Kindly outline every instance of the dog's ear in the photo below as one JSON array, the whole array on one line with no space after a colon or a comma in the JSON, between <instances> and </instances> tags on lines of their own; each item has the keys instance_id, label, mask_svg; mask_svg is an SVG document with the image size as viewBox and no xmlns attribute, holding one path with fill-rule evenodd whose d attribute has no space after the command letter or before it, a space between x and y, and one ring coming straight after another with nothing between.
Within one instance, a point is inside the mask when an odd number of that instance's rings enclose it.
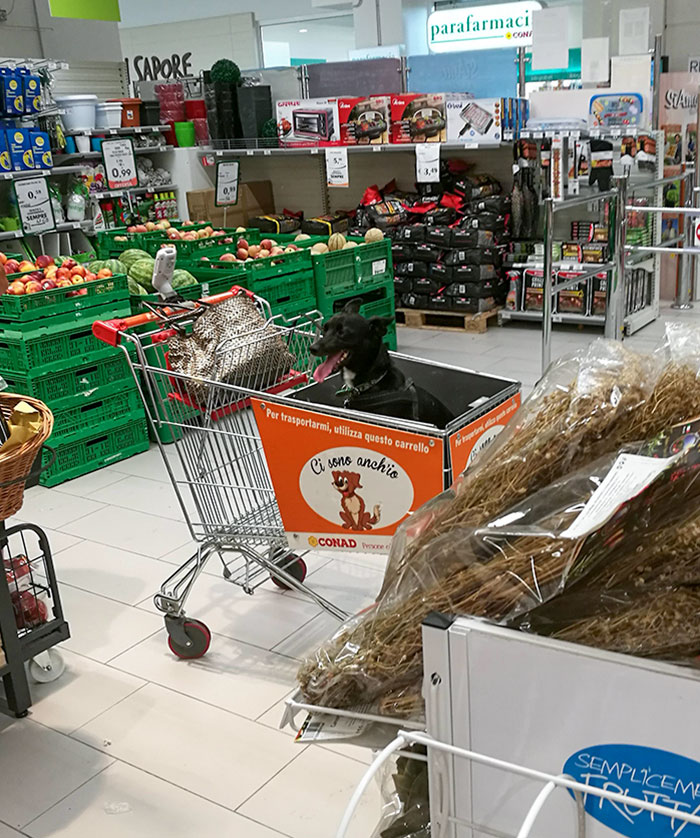
<instances>
[{"instance_id":1,"label":"dog's ear","mask_svg":"<svg viewBox=\"0 0 700 838\"><path fill-rule=\"evenodd\" d=\"M355 298L348 301L343 309L344 313L351 314L359 314L360 309L363 302L362 298Z\"/></svg>"},{"instance_id":2,"label":"dog's ear","mask_svg":"<svg viewBox=\"0 0 700 838\"><path fill-rule=\"evenodd\" d=\"M385 335L389 326L393 322L393 318L387 317L374 316L369 319L369 323L372 330L381 337Z\"/></svg>"}]
</instances>

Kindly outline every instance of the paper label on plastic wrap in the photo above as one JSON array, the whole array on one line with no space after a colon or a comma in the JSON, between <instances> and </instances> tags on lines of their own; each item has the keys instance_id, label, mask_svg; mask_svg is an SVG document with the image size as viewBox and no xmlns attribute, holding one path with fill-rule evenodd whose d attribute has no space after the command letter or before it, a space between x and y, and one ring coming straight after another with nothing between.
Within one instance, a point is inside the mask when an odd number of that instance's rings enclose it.
<instances>
[{"instance_id":1,"label":"paper label on plastic wrap","mask_svg":"<svg viewBox=\"0 0 700 838\"><path fill-rule=\"evenodd\" d=\"M578 539L598 529L611 518L620 505L634 497L650 484L675 458L656 458L630 454L622 454L617 460L576 519L560 536L565 538Z\"/></svg>"},{"instance_id":2,"label":"paper label on plastic wrap","mask_svg":"<svg viewBox=\"0 0 700 838\"><path fill-rule=\"evenodd\" d=\"M415 147L416 165L416 178L419 183L440 182L440 143L416 143Z\"/></svg>"},{"instance_id":3,"label":"paper label on plastic wrap","mask_svg":"<svg viewBox=\"0 0 700 838\"><path fill-rule=\"evenodd\" d=\"M307 716L294 741L302 742L344 740L356 737L363 733L370 726L371 722L361 719L322 714L311 714ZM370 712L372 708L368 706L355 708L358 713Z\"/></svg>"}]
</instances>

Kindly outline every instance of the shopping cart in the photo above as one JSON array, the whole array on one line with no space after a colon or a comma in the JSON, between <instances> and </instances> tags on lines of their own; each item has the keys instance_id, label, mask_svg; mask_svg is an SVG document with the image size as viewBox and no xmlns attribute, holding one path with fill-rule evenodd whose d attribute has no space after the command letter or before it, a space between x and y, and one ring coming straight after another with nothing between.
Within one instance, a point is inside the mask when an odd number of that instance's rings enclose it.
<instances>
[{"instance_id":1,"label":"shopping cart","mask_svg":"<svg viewBox=\"0 0 700 838\"><path fill-rule=\"evenodd\" d=\"M153 602L164 615L170 649L181 658L197 658L206 653L212 636L203 622L185 617L185 604L197 579L213 553L220 558L224 578L250 594L270 578L279 588L299 590L341 621L347 614L303 583L307 570L303 557L307 551L296 553L289 550L250 401L251 397L287 393L310 381L312 358L309 351L322 317L317 311L290 321L272 316L267 302L236 286L228 292L193 303L153 306L149 311L128 318L94 323L93 334L108 344L121 347L128 358L168 472L193 539L199 544L197 551L165 581ZM172 369L170 344L176 335L189 334L200 316L213 307L234 298L243 293L253 299L266 325L217 344L207 379ZM165 452L163 440L172 442L173 456ZM284 451L268 451L268 456L284 456Z\"/></svg>"}]
</instances>

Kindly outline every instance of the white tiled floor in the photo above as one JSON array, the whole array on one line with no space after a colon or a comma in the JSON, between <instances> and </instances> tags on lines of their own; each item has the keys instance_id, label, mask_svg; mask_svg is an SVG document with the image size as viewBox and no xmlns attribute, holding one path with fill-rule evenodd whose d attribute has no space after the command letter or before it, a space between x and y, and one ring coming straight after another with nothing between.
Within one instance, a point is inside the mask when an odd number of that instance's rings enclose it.
<instances>
[{"instance_id":1,"label":"white tiled floor","mask_svg":"<svg viewBox=\"0 0 700 838\"><path fill-rule=\"evenodd\" d=\"M67 670L57 683L33 686L34 707L28 720L0 719L0 838L78 838L230 836L237 838L330 838L367 761L367 753L351 747L296 746L290 731L278 731L284 699L293 688L298 661L331 633L338 624L312 603L267 584L251 598L222 580L216 558L199 579L188 606L189 613L205 621L214 633L210 651L203 660L180 662L168 650L162 621L150 598L163 580L190 554L190 540L157 449L53 489L30 489L19 518L45 526L52 546L65 610L73 635L63 648ZM399 329L400 349L408 354L520 379L527 394L539 377L540 333L537 327L511 325L482 335ZM375 557L334 558L318 556L311 558L309 583L347 610L356 611L371 602L382 580L382 563ZM378 794L369 791L353 827L353 838L368 838L379 818ZM558 329L554 335L554 356L587 344L598 332ZM631 339L631 346L652 349L664 331L661 320ZM664 316L697 320L698 314L664 312Z\"/></svg>"}]
</instances>

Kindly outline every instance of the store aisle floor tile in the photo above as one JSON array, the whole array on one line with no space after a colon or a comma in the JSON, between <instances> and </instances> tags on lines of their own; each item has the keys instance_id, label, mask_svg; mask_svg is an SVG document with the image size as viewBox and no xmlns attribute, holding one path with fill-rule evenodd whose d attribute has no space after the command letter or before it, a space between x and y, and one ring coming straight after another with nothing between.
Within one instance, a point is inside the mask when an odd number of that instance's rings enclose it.
<instances>
[{"instance_id":1,"label":"store aisle floor tile","mask_svg":"<svg viewBox=\"0 0 700 838\"><path fill-rule=\"evenodd\" d=\"M0 821L0 838L22 838L22 833L19 832L4 824Z\"/></svg>"},{"instance_id":2,"label":"store aisle floor tile","mask_svg":"<svg viewBox=\"0 0 700 838\"><path fill-rule=\"evenodd\" d=\"M190 533L184 522L159 517L155 506L150 513L148 507L142 511L131 510L119 507L104 506L99 510L61 527L62 531L75 536L155 558L159 558L174 549L190 541Z\"/></svg>"},{"instance_id":3,"label":"store aisle floor tile","mask_svg":"<svg viewBox=\"0 0 700 838\"><path fill-rule=\"evenodd\" d=\"M85 497L78 499L66 494L41 486L37 486L26 490L22 507L19 512L17 517L23 521L30 522L46 528L61 529L66 525L104 508L104 504L98 503Z\"/></svg>"},{"instance_id":4,"label":"store aisle floor tile","mask_svg":"<svg viewBox=\"0 0 700 838\"><path fill-rule=\"evenodd\" d=\"M142 679L94 661L84 656L73 653L64 647L60 650L66 667L60 678L50 683L32 685L33 704L30 711L32 720L60 732L70 733L93 719L145 684Z\"/></svg>"},{"instance_id":5,"label":"store aisle floor tile","mask_svg":"<svg viewBox=\"0 0 700 838\"><path fill-rule=\"evenodd\" d=\"M71 638L64 643L65 648L100 662L105 662L135 645L163 627L162 617L64 584L60 586L63 608L71 630Z\"/></svg>"},{"instance_id":6,"label":"store aisle floor tile","mask_svg":"<svg viewBox=\"0 0 700 838\"><path fill-rule=\"evenodd\" d=\"M84 540L60 551L55 557L54 562L59 581L92 593L122 602L129 605L135 605L156 592L173 568L165 562L139 555L119 548Z\"/></svg>"},{"instance_id":7,"label":"store aisle floor tile","mask_svg":"<svg viewBox=\"0 0 700 838\"><path fill-rule=\"evenodd\" d=\"M177 659L168 647L165 629L111 661L111 666L197 699L254 720L266 708L286 696L299 666L295 660L214 634L209 651L202 659L188 661Z\"/></svg>"},{"instance_id":8,"label":"store aisle floor tile","mask_svg":"<svg viewBox=\"0 0 700 838\"><path fill-rule=\"evenodd\" d=\"M280 838L280 834L187 791L124 763L115 763L49 810L26 828L26 834L32 838L123 838L128 835L137 838L192 838L196 836L220 836L224 838ZM0 829L0 838L10 838L5 836Z\"/></svg>"},{"instance_id":9,"label":"store aisle floor tile","mask_svg":"<svg viewBox=\"0 0 700 838\"><path fill-rule=\"evenodd\" d=\"M228 712L152 684L136 692L73 734L76 739L225 807L235 809L263 786L303 750L283 734Z\"/></svg>"},{"instance_id":10,"label":"store aisle floor tile","mask_svg":"<svg viewBox=\"0 0 700 838\"><path fill-rule=\"evenodd\" d=\"M182 509L172 484L149 478L133 475L126 475L123 479L110 484L94 492L92 497L97 501L141 512L145 510L152 510L154 514L162 518L171 519L181 521L183 517ZM189 493L186 486L186 500L190 499ZM187 509L193 508L192 504L188 504Z\"/></svg>"},{"instance_id":11,"label":"store aisle floor tile","mask_svg":"<svg viewBox=\"0 0 700 838\"><path fill-rule=\"evenodd\" d=\"M0 716L0 812L5 823L19 829L112 763L111 757L35 722L29 719L15 720Z\"/></svg>"},{"instance_id":12,"label":"store aisle floor tile","mask_svg":"<svg viewBox=\"0 0 700 838\"><path fill-rule=\"evenodd\" d=\"M298 757L241 807L238 811L296 838L328 838L334 834L345 807L368 766L324 749L311 747ZM349 838L366 838L371 835L379 820L380 797L377 785L372 785L363 797L347 834Z\"/></svg>"}]
</instances>

